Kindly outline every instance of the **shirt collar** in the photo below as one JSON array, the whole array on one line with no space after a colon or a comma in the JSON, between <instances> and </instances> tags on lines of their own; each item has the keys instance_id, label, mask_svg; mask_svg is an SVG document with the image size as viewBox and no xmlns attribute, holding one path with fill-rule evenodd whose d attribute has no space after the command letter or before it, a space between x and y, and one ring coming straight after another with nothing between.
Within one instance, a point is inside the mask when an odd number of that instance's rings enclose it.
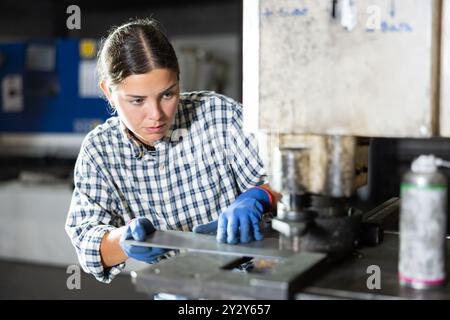
<instances>
[{"instance_id":1,"label":"shirt collar","mask_svg":"<svg viewBox=\"0 0 450 320\"><path fill-rule=\"evenodd\" d=\"M120 121L120 127L122 132L127 140L130 142L133 156L138 159L142 158L145 153L146 149L146 146L130 131L122 121Z\"/></svg>"}]
</instances>

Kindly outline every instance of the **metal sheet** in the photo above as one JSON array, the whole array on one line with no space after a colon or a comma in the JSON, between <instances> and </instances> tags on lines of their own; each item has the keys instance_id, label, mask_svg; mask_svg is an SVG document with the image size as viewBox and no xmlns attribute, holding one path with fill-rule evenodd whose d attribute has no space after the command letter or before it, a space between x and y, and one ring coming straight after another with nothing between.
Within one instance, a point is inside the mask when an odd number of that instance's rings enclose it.
<instances>
[{"instance_id":1,"label":"metal sheet","mask_svg":"<svg viewBox=\"0 0 450 320\"><path fill-rule=\"evenodd\" d=\"M291 256L293 252L278 250L278 237L274 234L266 234L263 240L253 242L246 244L231 245L217 242L215 236L178 231L156 231L147 238L145 242L130 240L125 241L125 243L138 246L157 247L173 249L185 249L191 251L238 256L243 256L267 258L282 258Z\"/></svg>"}]
</instances>

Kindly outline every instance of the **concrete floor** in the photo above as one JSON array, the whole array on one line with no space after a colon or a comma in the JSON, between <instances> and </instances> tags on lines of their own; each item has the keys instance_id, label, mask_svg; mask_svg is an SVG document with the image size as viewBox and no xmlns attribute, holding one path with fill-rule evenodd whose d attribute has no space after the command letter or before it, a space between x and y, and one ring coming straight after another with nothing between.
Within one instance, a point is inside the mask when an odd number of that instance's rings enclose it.
<instances>
[{"instance_id":1,"label":"concrete floor","mask_svg":"<svg viewBox=\"0 0 450 320\"><path fill-rule=\"evenodd\" d=\"M81 290L68 290L66 282L70 274L66 274L66 269L62 267L48 266L0 260L0 299L103 299L107 300L120 299L147 299L146 295L138 293L132 283L129 275L119 275L109 284L100 283L91 276L81 271Z\"/></svg>"}]
</instances>

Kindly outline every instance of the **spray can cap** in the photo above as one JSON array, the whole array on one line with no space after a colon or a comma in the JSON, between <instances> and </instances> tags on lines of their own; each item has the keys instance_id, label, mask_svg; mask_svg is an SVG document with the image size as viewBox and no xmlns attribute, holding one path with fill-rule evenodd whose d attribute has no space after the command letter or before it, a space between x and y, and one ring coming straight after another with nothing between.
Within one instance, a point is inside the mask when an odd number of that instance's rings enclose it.
<instances>
[{"instance_id":1,"label":"spray can cap","mask_svg":"<svg viewBox=\"0 0 450 320\"><path fill-rule=\"evenodd\" d=\"M412 162L411 166L411 170L416 173L431 173L436 172L438 164L437 158L433 155L421 155Z\"/></svg>"}]
</instances>

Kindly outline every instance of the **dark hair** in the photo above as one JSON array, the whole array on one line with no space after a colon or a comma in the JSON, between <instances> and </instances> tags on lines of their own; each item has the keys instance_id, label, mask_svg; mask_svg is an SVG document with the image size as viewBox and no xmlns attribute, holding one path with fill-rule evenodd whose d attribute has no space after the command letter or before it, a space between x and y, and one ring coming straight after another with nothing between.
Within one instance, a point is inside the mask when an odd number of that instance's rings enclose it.
<instances>
[{"instance_id":1,"label":"dark hair","mask_svg":"<svg viewBox=\"0 0 450 320\"><path fill-rule=\"evenodd\" d=\"M179 67L177 57L173 48L163 31L161 25L154 19L146 18L148 19L137 19L110 30L108 37L104 41L98 55L98 68L100 80L104 80L111 85L118 85L127 77L131 75L148 73L154 69L165 68L170 69L176 72L179 79Z\"/></svg>"}]
</instances>

